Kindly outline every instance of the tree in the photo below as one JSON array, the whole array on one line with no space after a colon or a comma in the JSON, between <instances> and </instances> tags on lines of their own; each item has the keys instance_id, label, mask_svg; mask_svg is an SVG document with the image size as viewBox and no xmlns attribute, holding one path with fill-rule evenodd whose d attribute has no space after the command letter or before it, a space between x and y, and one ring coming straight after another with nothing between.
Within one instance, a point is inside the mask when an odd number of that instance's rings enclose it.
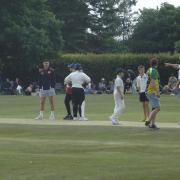
<instances>
[{"instance_id":1,"label":"tree","mask_svg":"<svg viewBox=\"0 0 180 180\"><path fill-rule=\"evenodd\" d=\"M121 39L125 40L125 37L128 35L131 23L130 18L131 10L132 6L136 4L136 0L98 0L100 1L92 0L87 0L89 5L90 11L90 15L91 19L90 24L90 37L89 35L90 48L92 51L99 52L112 52L115 50L119 50L119 39Z\"/></svg>"},{"instance_id":2,"label":"tree","mask_svg":"<svg viewBox=\"0 0 180 180\"><path fill-rule=\"evenodd\" d=\"M20 0L16 1L12 0L1 0L0 17L0 25L1 29L0 40L0 50L1 48L0 57L5 69L6 69L13 74L22 75L24 72L31 71L33 67L35 67L44 57L49 58L55 58L61 49L63 44L61 32L61 25L60 21L56 19L53 13L49 10L45 0Z\"/></svg>"},{"instance_id":3,"label":"tree","mask_svg":"<svg viewBox=\"0 0 180 180\"><path fill-rule=\"evenodd\" d=\"M88 34L87 30L89 26L89 10L88 6L84 0L48 0L48 3L56 16L63 24L62 31L64 42L64 47L63 51L66 52L85 52L87 49L87 38Z\"/></svg>"},{"instance_id":4,"label":"tree","mask_svg":"<svg viewBox=\"0 0 180 180\"><path fill-rule=\"evenodd\" d=\"M175 51L178 53L180 53L180 40L176 42L175 43Z\"/></svg>"},{"instance_id":5,"label":"tree","mask_svg":"<svg viewBox=\"0 0 180 180\"><path fill-rule=\"evenodd\" d=\"M134 53L135 52L141 53L148 52L152 53L157 52L174 52L174 43L179 39L180 35L180 19L179 21L180 13L180 7L176 8L172 5L166 3L162 4L162 5L160 9L144 9L142 10L137 23L135 26L134 31L130 40L130 47Z\"/></svg>"}]
</instances>

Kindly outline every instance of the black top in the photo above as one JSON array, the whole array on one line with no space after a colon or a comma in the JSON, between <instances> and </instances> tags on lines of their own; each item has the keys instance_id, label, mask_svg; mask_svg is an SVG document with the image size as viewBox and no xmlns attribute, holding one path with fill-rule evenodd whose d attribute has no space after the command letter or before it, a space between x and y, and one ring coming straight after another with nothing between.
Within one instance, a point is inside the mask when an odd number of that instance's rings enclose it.
<instances>
[{"instance_id":1,"label":"black top","mask_svg":"<svg viewBox=\"0 0 180 180\"><path fill-rule=\"evenodd\" d=\"M56 82L54 69L50 68L48 70L40 69L39 72L39 88L45 90L49 90L51 88L55 88L55 84Z\"/></svg>"}]
</instances>

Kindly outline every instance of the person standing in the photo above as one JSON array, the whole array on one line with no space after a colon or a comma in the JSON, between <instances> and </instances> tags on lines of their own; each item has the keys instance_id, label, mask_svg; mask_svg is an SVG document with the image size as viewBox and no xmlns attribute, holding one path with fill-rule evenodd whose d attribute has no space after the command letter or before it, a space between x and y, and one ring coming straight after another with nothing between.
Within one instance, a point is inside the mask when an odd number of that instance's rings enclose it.
<instances>
[{"instance_id":1,"label":"person standing","mask_svg":"<svg viewBox=\"0 0 180 180\"><path fill-rule=\"evenodd\" d=\"M64 120L72 120L73 118L71 111L71 106L70 104L72 100L72 86L70 82L69 84L65 84L66 88L66 93L65 97L64 102L66 108L67 114L64 118ZM75 71L74 68L74 64L72 64L68 65L68 66L70 73Z\"/></svg>"},{"instance_id":2,"label":"person standing","mask_svg":"<svg viewBox=\"0 0 180 180\"><path fill-rule=\"evenodd\" d=\"M49 120L55 120L55 116L54 112L55 108L54 103L54 98L56 94L55 91L55 85L56 81L55 78L55 74L54 69L50 67L50 65L49 61L45 60L44 60L43 64L43 68L41 69L39 69L39 78L40 100L40 111L39 115L34 119L39 120L43 120L43 116L45 105L46 97L47 99L48 97L51 108L51 112L49 118Z\"/></svg>"},{"instance_id":3,"label":"person standing","mask_svg":"<svg viewBox=\"0 0 180 180\"><path fill-rule=\"evenodd\" d=\"M147 87L148 76L145 73L145 67L141 65L138 67L139 75L137 78L137 88L139 92L139 99L143 106L144 118L143 122L144 122L148 119L149 115L149 101L146 95L146 91Z\"/></svg>"},{"instance_id":4,"label":"person standing","mask_svg":"<svg viewBox=\"0 0 180 180\"><path fill-rule=\"evenodd\" d=\"M91 80L90 77L85 74L86 73L81 72L81 66L80 64L76 64L75 67L75 71L73 72L65 78L65 84L73 83L72 84L72 93L73 111L73 119L76 120L77 120L77 114L79 110L79 114L80 118L79 120L83 120L82 117L81 110L81 106L85 98L84 87L83 89L83 84L88 83L86 84L90 83Z\"/></svg>"},{"instance_id":5,"label":"person standing","mask_svg":"<svg viewBox=\"0 0 180 180\"><path fill-rule=\"evenodd\" d=\"M114 111L112 115L111 117L110 115L110 120L111 120L113 125L118 125L120 124L118 120L119 117L122 113L125 107L124 100L124 84L122 78L123 80L124 74L124 70L121 68L119 68L116 72L117 77L116 78L114 88L114 100L115 104Z\"/></svg>"},{"instance_id":6,"label":"person standing","mask_svg":"<svg viewBox=\"0 0 180 180\"><path fill-rule=\"evenodd\" d=\"M150 61L150 67L147 73L149 78L147 93L147 96L152 107L152 110L147 121L146 120L145 125L149 127L150 128L155 129L159 129L156 125L156 117L157 115L160 111L160 97L159 80L159 73L157 69L158 67L158 59L154 58L153 57Z\"/></svg>"}]
</instances>

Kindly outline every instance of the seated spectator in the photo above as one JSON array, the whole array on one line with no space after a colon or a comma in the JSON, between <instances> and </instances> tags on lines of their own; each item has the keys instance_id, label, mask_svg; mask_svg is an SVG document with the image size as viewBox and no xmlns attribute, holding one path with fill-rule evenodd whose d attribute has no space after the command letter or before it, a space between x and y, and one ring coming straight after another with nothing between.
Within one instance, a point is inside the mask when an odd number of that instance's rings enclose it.
<instances>
[{"instance_id":1,"label":"seated spectator","mask_svg":"<svg viewBox=\"0 0 180 180\"><path fill-rule=\"evenodd\" d=\"M31 95L33 91L33 85L32 84L28 84L30 85L26 88L25 93L25 95L30 96L31 96Z\"/></svg>"},{"instance_id":2,"label":"seated spectator","mask_svg":"<svg viewBox=\"0 0 180 180\"><path fill-rule=\"evenodd\" d=\"M132 93L132 83L130 78L127 78L125 82L125 84L124 88L125 94L130 93Z\"/></svg>"},{"instance_id":3,"label":"seated spectator","mask_svg":"<svg viewBox=\"0 0 180 180\"><path fill-rule=\"evenodd\" d=\"M106 82L104 78L103 77L99 83L98 87L98 91L100 91L102 93L106 92L107 87L106 86Z\"/></svg>"},{"instance_id":4,"label":"seated spectator","mask_svg":"<svg viewBox=\"0 0 180 180\"><path fill-rule=\"evenodd\" d=\"M3 84L3 90L6 96L7 95L12 95L12 86L11 82L9 78L7 78L5 82Z\"/></svg>"},{"instance_id":5,"label":"seated spectator","mask_svg":"<svg viewBox=\"0 0 180 180\"><path fill-rule=\"evenodd\" d=\"M112 94L114 90L114 82L112 81L111 80L108 84L106 92L108 94Z\"/></svg>"},{"instance_id":6,"label":"seated spectator","mask_svg":"<svg viewBox=\"0 0 180 180\"><path fill-rule=\"evenodd\" d=\"M169 79L168 82L168 84L164 86L163 90L161 91L166 94L170 93L174 93L173 92L176 87L178 81L176 77L172 74Z\"/></svg>"},{"instance_id":7,"label":"seated spectator","mask_svg":"<svg viewBox=\"0 0 180 180\"><path fill-rule=\"evenodd\" d=\"M19 78L16 78L15 82L11 83L13 84L12 87L13 85L12 91L13 89L13 94L20 95L22 95L22 85L21 87Z\"/></svg>"},{"instance_id":8,"label":"seated spectator","mask_svg":"<svg viewBox=\"0 0 180 180\"><path fill-rule=\"evenodd\" d=\"M132 69L128 69L127 72L128 76L130 79L132 84L131 87L131 91L133 95L136 95L137 93L137 89L136 85L137 83L136 79L136 75L134 71Z\"/></svg>"}]
</instances>

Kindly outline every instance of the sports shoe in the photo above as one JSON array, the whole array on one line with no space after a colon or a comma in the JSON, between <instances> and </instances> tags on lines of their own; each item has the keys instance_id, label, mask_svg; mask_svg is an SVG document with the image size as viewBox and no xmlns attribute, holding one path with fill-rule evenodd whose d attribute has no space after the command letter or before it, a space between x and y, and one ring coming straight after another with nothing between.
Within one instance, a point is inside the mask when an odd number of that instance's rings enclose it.
<instances>
[{"instance_id":1,"label":"sports shoe","mask_svg":"<svg viewBox=\"0 0 180 180\"><path fill-rule=\"evenodd\" d=\"M111 116L109 117L113 125L120 125L119 121L115 119Z\"/></svg>"},{"instance_id":2,"label":"sports shoe","mask_svg":"<svg viewBox=\"0 0 180 180\"><path fill-rule=\"evenodd\" d=\"M74 122L75 121L79 119L77 117L73 117Z\"/></svg>"},{"instance_id":3,"label":"sports shoe","mask_svg":"<svg viewBox=\"0 0 180 180\"><path fill-rule=\"evenodd\" d=\"M112 121L113 126L114 125L120 125L119 121L114 119Z\"/></svg>"},{"instance_id":4,"label":"sports shoe","mask_svg":"<svg viewBox=\"0 0 180 180\"><path fill-rule=\"evenodd\" d=\"M54 115L50 115L49 118L49 120L54 121L55 120L55 116Z\"/></svg>"},{"instance_id":5,"label":"sports shoe","mask_svg":"<svg viewBox=\"0 0 180 180\"><path fill-rule=\"evenodd\" d=\"M152 125L147 126L151 129L158 130L161 128L159 128L154 124Z\"/></svg>"},{"instance_id":6,"label":"sports shoe","mask_svg":"<svg viewBox=\"0 0 180 180\"><path fill-rule=\"evenodd\" d=\"M145 126L149 126L150 125L150 121L145 121Z\"/></svg>"},{"instance_id":7,"label":"sports shoe","mask_svg":"<svg viewBox=\"0 0 180 180\"><path fill-rule=\"evenodd\" d=\"M65 120L73 120L73 119L72 115L68 115L63 118Z\"/></svg>"},{"instance_id":8,"label":"sports shoe","mask_svg":"<svg viewBox=\"0 0 180 180\"><path fill-rule=\"evenodd\" d=\"M82 121L86 121L89 120L85 117L80 117L79 120Z\"/></svg>"},{"instance_id":9,"label":"sports shoe","mask_svg":"<svg viewBox=\"0 0 180 180\"><path fill-rule=\"evenodd\" d=\"M40 115L40 114L34 119L37 120L43 120L43 115Z\"/></svg>"}]
</instances>

